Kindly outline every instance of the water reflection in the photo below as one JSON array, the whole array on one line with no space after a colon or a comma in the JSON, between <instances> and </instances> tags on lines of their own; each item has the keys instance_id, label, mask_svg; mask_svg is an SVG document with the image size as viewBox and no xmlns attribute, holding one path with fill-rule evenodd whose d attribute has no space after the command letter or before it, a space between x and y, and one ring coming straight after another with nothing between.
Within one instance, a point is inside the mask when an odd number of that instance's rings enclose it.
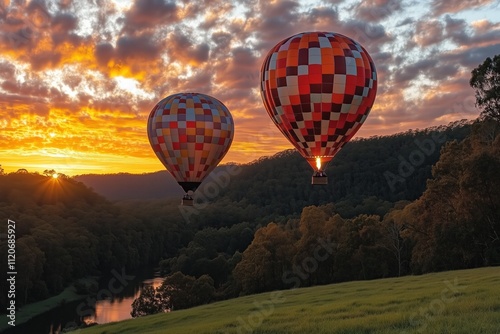
<instances>
[{"instance_id":1,"label":"water reflection","mask_svg":"<svg viewBox=\"0 0 500 334\"><path fill-rule=\"evenodd\" d=\"M97 301L95 305L95 313L90 316L84 317L85 324L96 323L101 324L119 321L131 318L132 304L135 299L139 297L141 290L146 286L153 286L153 288L159 287L163 280L160 276L155 278L149 279L142 281L140 285L136 287L134 294L130 296L126 294L112 298Z\"/></svg>"},{"instance_id":2,"label":"water reflection","mask_svg":"<svg viewBox=\"0 0 500 334\"><path fill-rule=\"evenodd\" d=\"M79 301L66 303L43 314L36 316L29 321L23 324L17 325L2 332L2 334L15 334L19 333L26 334L59 334L66 329L82 325L84 323L95 323L102 324L110 322L125 320L131 318L132 304L135 298L139 297L141 292L144 287L150 285L156 288L161 285L163 279L159 277L150 278L154 275L145 273L143 274L147 276L138 277L132 281L121 291L111 297L100 300L95 300L99 295L92 295L85 299ZM100 289L106 289L110 279L104 279L100 284Z\"/></svg>"}]
</instances>

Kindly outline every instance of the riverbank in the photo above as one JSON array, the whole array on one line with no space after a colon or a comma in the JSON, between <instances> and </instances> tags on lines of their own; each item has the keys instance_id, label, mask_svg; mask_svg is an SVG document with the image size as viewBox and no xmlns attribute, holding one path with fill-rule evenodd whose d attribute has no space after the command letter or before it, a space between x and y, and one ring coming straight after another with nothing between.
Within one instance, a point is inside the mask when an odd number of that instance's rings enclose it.
<instances>
[{"instance_id":1,"label":"riverbank","mask_svg":"<svg viewBox=\"0 0 500 334\"><path fill-rule=\"evenodd\" d=\"M84 299L88 294L78 294L74 283L66 288L59 294L44 300L25 305L20 309L16 311L16 317L15 322L16 326L23 324L35 317L67 303L78 301ZM91 287L93 285L97 285L97 278L94 277L77 280L79 284L83 284L87 287ZM8 329L12 327L5 322L0 322L0 332Z\"/></svg>"}]
</instances>

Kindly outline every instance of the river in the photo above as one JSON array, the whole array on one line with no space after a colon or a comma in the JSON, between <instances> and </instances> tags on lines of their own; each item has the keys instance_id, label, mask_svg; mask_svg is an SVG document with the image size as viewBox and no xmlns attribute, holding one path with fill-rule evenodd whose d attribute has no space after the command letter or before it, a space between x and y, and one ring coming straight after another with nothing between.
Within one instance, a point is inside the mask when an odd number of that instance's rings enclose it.
<instances>
[{"instance_id":1,"label":"river","mask_svg":"<svg viewBox=\"0 0 500 334\"><path fill-rule=\"evenodd\" d=\"M106 298L95 301L96 297L95 295L79 301L64 304L35 317L29 321L1 333L10 334L18 333L41 334L58 334L66 327L74 325L80 325L84 323L96 323L101 324L123 320L131 318L132 303L140 294L141 290L146 286L151 285L155 287L161 285L162 277L156 277L152 271L148 273L129 281L125 287L120 291L113 294L109 293L96 293ZM109 279L103 279L100 283L100 291L108 291Z\"/></svg>"}]
</instances>

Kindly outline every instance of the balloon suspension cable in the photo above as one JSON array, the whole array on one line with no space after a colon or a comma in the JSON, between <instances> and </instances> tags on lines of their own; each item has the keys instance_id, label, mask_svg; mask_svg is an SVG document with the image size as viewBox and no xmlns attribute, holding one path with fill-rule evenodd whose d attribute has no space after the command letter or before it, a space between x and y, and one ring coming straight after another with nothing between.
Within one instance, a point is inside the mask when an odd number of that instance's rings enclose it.
<instances>
[{"instance_id":1,"label":"balloon suspension cable","mask_svg":"<svg viewBox=\"0 0 500 334\"><path fill-rule=\"evenodd\" d=\"M188 193L187 193L183 196L182 201L182 205L185 206L193 206L194 204L194 200L192 196Z\"/></svg>"},{"instance_id":2,"label":"balloon suspension cable","mask_svg":"<svg viewBox=\"0 0 500 334\"><path fill-rule=\"evenodd\" d=\"M202 182L178 182L184 190L185 191L185 195L183 197L182 201L182 205L187 206L193 206L194 204L193 194L194 192L201 183Z\"/></svg>"}]
</instances>

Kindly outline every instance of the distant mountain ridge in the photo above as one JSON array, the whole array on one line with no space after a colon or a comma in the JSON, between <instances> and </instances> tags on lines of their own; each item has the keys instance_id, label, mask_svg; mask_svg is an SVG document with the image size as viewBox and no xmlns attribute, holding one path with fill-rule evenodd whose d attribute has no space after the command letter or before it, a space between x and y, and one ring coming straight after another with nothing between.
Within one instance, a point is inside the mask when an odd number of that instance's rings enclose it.
<instances>
[{"instance_id":1,"label":"distant mountain ridge","mask_svg":"<svg viewBox=\"0 0 500 334\"><path fill-rule=\"evenodd\" d=\"M139 174L122 173L114 174L87 174L75 176L74 179L85 184L99 194L111 200L153 199L167 198L171 197L182 196L183 191L170 174L166 171L158 171L158 172Z\"/></svg>"},{"instance_id":2,"label":"distant mountain ridge","mask_svg":"<svg viewBox=\"0 0 500 334\"><path fill-rule=\"evenodd\" d=\"M91 188L97 193L112 201L129 200L148 200L174 198L181 197L185 193L168 171L164 170L150 173L136 174L127 173L107 174L86 174L78 175L73 178ZM234 165L229 164L216 167L212 174L216 173ZM207 185L207 180L202 184L202 188Z\"/></svg>"},{"instance_id":3,"label":"distant mountain ridge","mask_svg":"<svg viewBox=\"0 0 500 334\"><path fill-rule=\"evenodd\" d=\"M328 186L310 186L312 170L302 157L294 150L287 150L270 157L263 157L248 164L220 166L207 178L195 195L201 197L212 192L215 196L204 196L214 201L225 200L248 203L264 209L268 206L274 212L283 214L295 212L295 208L301 208L306 205L348 201L350 206L356 206L369 198L376 199L372 204L376 213L376 206L381 206L384 201L394 203L400 200L413 200L419 197L425 189L426 182L431 176L431 168L438 160L441 147L448 141L464 139L471 132L471 122L463 120L441 126L420 130L412 130L388 136L380 136L351 141L337 155L326 170L329 180ZM138 174L121 173L117 174L87 174L74 177L110 200L144 200L182 197L183 191L171 175L166 170L152 173ZM229 168L235 169L237 165L237 172L226 179L219 171Z\"/></svg>"}]
</instances>

